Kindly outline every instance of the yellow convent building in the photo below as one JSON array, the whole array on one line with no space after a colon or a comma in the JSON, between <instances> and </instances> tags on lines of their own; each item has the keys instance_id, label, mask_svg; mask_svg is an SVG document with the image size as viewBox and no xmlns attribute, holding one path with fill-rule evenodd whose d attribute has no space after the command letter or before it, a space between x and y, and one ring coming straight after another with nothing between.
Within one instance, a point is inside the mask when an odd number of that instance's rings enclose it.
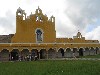
<instances>
[{"instance_id":1,"label":"yellow convent building","mask_svg":"<svg viewBox=\"0 0 100 75\"><path fill-rule=\"evenodd\" d=\"M50 19L48 19L47 15L45 15L43 14L41 9L38 6L38 9L36 9L35 14L32 14L32 13L28 16L26 18L26 14L24 10L23 10L19 7L16 12L16 33L14 34L4 35L0 35L0 61L5 61L14 60L12 61L20 60L24 60L22 61L29 60L34 60L34 58L36 55L38 59L46 59L63 58L69 58L73 57L73 54L76 57L89 55L93 55L100 54L100 45L98 40L85 40L85 37L82 37L82 35L79 31L76 35L77 36L73 36L73 38L56 38L55 21L55 17L53 16L50 17Z\"/></svg>"}]
</instances>

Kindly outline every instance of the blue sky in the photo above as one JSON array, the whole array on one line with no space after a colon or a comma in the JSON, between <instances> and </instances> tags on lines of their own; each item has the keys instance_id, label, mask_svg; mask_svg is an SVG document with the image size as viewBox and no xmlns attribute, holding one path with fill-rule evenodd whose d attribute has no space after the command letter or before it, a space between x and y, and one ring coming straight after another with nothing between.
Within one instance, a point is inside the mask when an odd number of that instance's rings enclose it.
<instances>
[{"instance_id":1,"label":"blue sky","mask_svg":"<svg viewBox=\"0 0 100 75\"><path fill-rule=\"evenodd\" d=\"M78 31L78 30L82 33L85 38L86 36L86 39L96 39L100 40L100 33L99 35L100 29L100 0L1 0L0 3L0 35L7 34L15 33L16 25L15 16L16 18L16 11L18 7L21 7L27 14L27 16L30 15L31 11L33 13L36 11L34 10L38 8L38 6L42 9L43 13L47 15L49 17L53 15L54 15L56 20L56 25L55 23L56 27L57 37L71 37L75 36Z\"/></svg>"},{"instance_id":2,"label":"blue sky","mask_svg":"<svg viewBox=\"0 0 100 75\"><path fill-rule=\"evenodd\" d=\"M91 32L92 31L99 26L100 26L100 19L97 20L97 21L92 24L88 25L87 28L86 32Z\"/></svg>"}]
</instances>

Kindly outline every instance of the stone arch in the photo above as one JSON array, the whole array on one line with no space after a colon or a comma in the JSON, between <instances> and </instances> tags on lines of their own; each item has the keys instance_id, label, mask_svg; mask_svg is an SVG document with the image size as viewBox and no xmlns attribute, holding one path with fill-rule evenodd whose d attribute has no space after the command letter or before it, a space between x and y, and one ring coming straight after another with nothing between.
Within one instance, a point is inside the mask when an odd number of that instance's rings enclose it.
<instances>
[{"instance_id":1,"label":"stone arch","mask_svg":"<svg viewBox=\"0 0 100 75\"><path fill-rule=\"evenodd\" d=\"M13 49L11 52L11 59L12 61L16 61L20 59L19 58L20 53L18 49Z\"/></svg>"},{"instance_id":2,"label":"stone arch","mask_svg":"<svg viewBox=\"0 0 100 75\"><path fill-rule=\"evenodd\" d=\"M9 61L10 59L9 50L7 49L3 49L0 53L0 60L3 61Z\"/></svg>"},{"instance_id":3,"label":"stone arch","mask_svg":"<svg viewBox=\"0 0 100 75\"><path fill-rule=\"evenodd\" d=\"M29 60L29 54L30 54L28 49L23 49L21 52L21 54L22 60L26 60L24 61Z\"/></svg>"},{"instance_id":4,"label":"stone arch","mask_svg":"<svg viewBox=\"0 0 100 75\"><path fill-rule=\"evenodd\" d=\"M91 47L90 50L90 55L95 55L95 51L94 47Z\"/></svg>"},{"instance_id":5,"label":"stone arch","mask_svg":"<svg viewBox=\"0 0 100 75\"><path fill-rule=\"evenodd\" d=\"M96 47L95 51L96 49L96 54L99 54L100 53L99 48L100 47Z\"/></svg>"},{"instance_id":6,"label":"stone arch","mask_svg":"<svg viewBox=\"0 0 100 75\"><path fill-rule=\"evenodd\" d=\"M63 48L59 48L57 53L57 57L60 58L64 57L64 53L65 55L64 50Z\"/></svg>"},{"instance_id":7,"label":"stone arch","mask_svg":"<svg viewBox=\"0 0 100 75\"><path fill-rule=\"evenodd\" d=\"M79 56L78 49L77 48L73 48L73 56L78 57Z\"/></svg>"},{"instance_id":8,"label":"stone arch","mask_svg":"<svg viewBox=\"0 0 100 75\"><path fill-rule=\"evenodd\" d=\"M55 50L51 48L48 50L48 58L55 58L56 56L56 50Z\"/></svg>"},{"instance_id":9,"label":"stone arch","mask_svg":"<svg viewBox=\"0 0 100 75\"><path fill-rule=\"evenodd\" d=\"M32 59L33 61L36 55L38 59L39 57L39 53L37 49L32 49L31 52Z\"/></svg>"},{"instance_id":10,"label":"stone arch","mask_svg":"<svg viewBox=\"0 0 100 75\"><path fill-rule=\"evenodd\" d=\"M84 49L83 48L79 48L79 56L83 56L84 54Z\"/></svg>"},{"instance_id":11,"label":"stone arch","mask_svg":"<svg viewBox=\"0 0 100 75\"><path fill-rule=\"evenodd\" d=\"M90 55L90 51L88 47L85 48L84 56Z\"/></svg>"},{"instance_id":12,"label":"stone arch","mask_svg":"<svg viewBox=\"0 0 100 75\"><path fill-rule=\"evenodd\" d=\"M46 49L41 49L40 52L40 59L44 59L47 58L47 54Z\"/></svg>"},{"instance_id":13,"label":"stone arch","mask_svg":"<svg viewBox=\"0 0 100 75\"><path fill-rule=\"evenodd\" d=\"M73 51L71 51L71 48L67 48L65 52L65 57L69 58L73 57Z\"/></svg>"}]
</instances>

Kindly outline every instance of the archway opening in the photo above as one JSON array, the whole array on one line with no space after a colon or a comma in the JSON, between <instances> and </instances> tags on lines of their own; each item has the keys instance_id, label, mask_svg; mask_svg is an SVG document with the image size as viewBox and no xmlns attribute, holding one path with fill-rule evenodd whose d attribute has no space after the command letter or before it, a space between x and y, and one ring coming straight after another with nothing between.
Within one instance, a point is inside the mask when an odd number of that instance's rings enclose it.
<instances>
[{"instance_id":1,"label":"archway opening","mask_svg":"<svg viewBox=\"0 0 100 75\"><path fill-rule=\"evenodd\" d=\"M46 57L46 53L47 55L46 50L47 49L41 49L40 52L40 59L45 59Z\"/></svg>"},{"instance_id":2,"label":"archway opening","mask_svg":"<svg viewBox=\"0 0 100 75\"><path fill-rule=\"evenodd\" d=\"M77 52L77 48L73 48L73 53L76 53Z\"/></svg>"},{"instance_id":3,"label":"archway opening","mask_svg":"<svg viewBox=\"0 0 100 75\"><path fill-rule=\"evenodd\" d=\"M69 58L73 56L73 53L70 48L67 48L66 50L66 54L65 54L67 58Z\"/></svg>"},{"instance_id":4,"label":"archway opening","mask_svg":"<svg viewBox=\"0 0 100 75\"><path fill-rule=\"evenodd\" d=\"M37 49L33 49L32 48L31 53L32 58L30 59L34 60L36 56L39 60L39 53Z\"/></svg>"},{"instance_id":5,"label":"archway opening","mask_svg":"<svg viewBox=\"0 0 100 75\"><path fill-rule=\"evenodd\" d=\"M30 58L29 51L28 49L23 49L21 52L21 54L22 60L27 61L29 61Z\"/></svg>"},{"instance_id":6,"label":"archway opening","mask_svg":"<svg viewBox=\"0 0 100 75\"><path fill-rule=\"evenodd\" d=\"M48 58L55 58L56 56L56 51L54 49L50 48L48 51Z\"/></svg>"},{"instance_id":7,"label":"archway opening","mask_svg":"<svg viewBox=\"0 0 100 75\"><path fill-rule=\"evenodd\" d=\"M19 50L17 49L13 49L11 52L11 59L12 61L16 61L19 60Z\"/></svg>"},{"instance_id":8,"label":"archway opening","mask_svg":"<svg viewBox=\"0 0 100 75\"><path fill-rule=\"evenodd\" d=\"M90 55L90 51L88 47L85 48L85 53L84 54L85 56Z\"/></svg>"},{"instance_id":9,"label":"archway opening","mask_svg":"<svg viewBox=\"0 0 100 75\"><path fill-rule=\"evenodd\" d=\"M96 47L96 54L99 54L99 47Z\"/></svg>"},{"instance_id":10,"label":"archway opening","mask_svg":"<svg viewBox=\"0 0 100 75\"><path fill-rule=\"evenodd\" d=\"M1 60L2 61L9 61L10 59L9 50L5 49L3 49L0 54Z\"/></svg>"},{"instance_id":11,"label":"archway opening","mask_svg":"<svg viewBox=\"0 0 100 75\"><path fill-rule=\"evenodd\" d=\"M77 48L73 48L73 57L78 57L79 56L78 49Z\"/></svg>"},{"instance_id":12,"label":"archway opening","mask_svg":"<svg viewBox=\"0 0 100 75\"><path fill-rule=\"evenodd\" d=\"M83 56L83 48L80 48L79 51L79 56Z\"/></svg>"},{"instance_id":13,"label":"archway opening","mask_svg":"<svg viewBox=\"0 0 100 75\"><path fill-rule=\"evenodd\" d=\"M92 46L90 49L90 55L95 55L95 53L96 53L94 48Z\"/></svg>"},{"instance_id":14,"label":"archway opening","mask_svg":"<svg viewBox=\"0 0 100 75\"><path fill-rule=\"evenodd\" d=\"M64 49L60 48L58 51L58 56L61 55L61 57L64 57Z\"/></svg>"}]
</instances>

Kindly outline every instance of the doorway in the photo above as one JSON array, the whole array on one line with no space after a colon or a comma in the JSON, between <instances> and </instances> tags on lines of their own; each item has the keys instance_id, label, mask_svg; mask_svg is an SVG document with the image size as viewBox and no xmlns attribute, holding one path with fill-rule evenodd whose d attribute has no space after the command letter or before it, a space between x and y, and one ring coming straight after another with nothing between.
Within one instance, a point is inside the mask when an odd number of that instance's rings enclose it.
<instances>
[{"instance_id":1,"label":"doorway","mask_svg":"<svg viewBox=\"0 0 100 75\"><path fill-rule=\"evenodd\" d=\"M13 49L11 52L11 60L14 61L19 60L19 53L18 49Z\"/></svg>"},{"instance_id":2,"label":"doorway","mask_svg":"<svg viewBox=\"0 0 100 75\"><path fill-rule=\"evenodd\" d=\"M46 49L41 49L40 52L40 59L45 59L46 57Z\"/></svg>"},{"instance_id":3,"label":"doorway","mask_svg":"<svg viewBox=\"0 0 100 75\"><path fill-rule=\"evenodd\" d=\"M80 48L79 51L79 56L83 56L83 48Z\"/></svg>"}]
</instances>

